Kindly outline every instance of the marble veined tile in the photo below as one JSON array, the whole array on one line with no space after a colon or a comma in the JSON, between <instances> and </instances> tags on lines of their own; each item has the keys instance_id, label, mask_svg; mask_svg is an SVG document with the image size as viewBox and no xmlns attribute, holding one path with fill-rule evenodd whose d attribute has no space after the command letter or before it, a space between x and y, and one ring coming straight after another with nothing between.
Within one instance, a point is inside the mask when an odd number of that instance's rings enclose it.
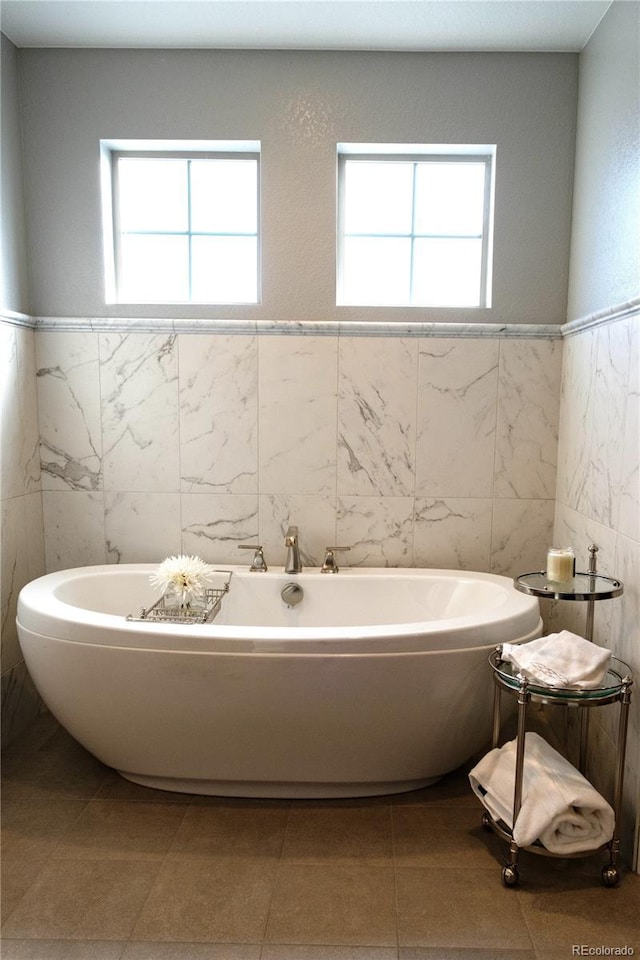
<instances>
[{"instance_id":1,"label":"marble veined tile","mask_svg":"<svg viewBox=\"0 0 640 960\"><path fill-rule=\"evenodd\" d=\"M490 572L510 577L514 577L520 574L544 569L546 564L546 554L552 540L554 513L554 502L549 500L495 499L492 530L491 567Z\"/></svg>"},{"instance_id":2,"label":"marble veined tile","mask_svg":"<svg viewBox=\"0 0 640 960\"><path fill-rule=\"evenodd\" d=\"M287 549L284 545L284 538L289 525L298 525L299 547L303 567L317 567L322 565L324 558L324 547L336 545L336 506L334 497L265 495L259 497L259 540L264 549L268 566L281 567L285 565ZM351 554L338 555L338 563L348 563ZM245 562L241 554L237 562ZM250 560L250 553L246 559Z\"/></svg>"},{"instance_id":3,"label":"marble veined tile","mask_svg":"<svg viewBox=\"0 0 640 960\"><path fill-rule=\"evenodd\" d=\"M247 336L200 335L182 335L179 339L181 485L182 492L257 493L257 457L258 447L257 424L257 338Z\"/></svg>"},{"instance_id":4,"label":"marble veined tile","mask_svg":"<svg viewBox=\"0 0 640 960\"><path fill-rule=\"evenodd\" d=\"M7 747L21 732L29 727L44 708L39 695L27 670L25 663L22 661L15 666L3 672L0 683L1 701L1 724L0 722L2 748ZM6 893L6 882L3 891L3 900Z\"/></svg>"},{"instance_id":5,"label":"marble veined tile","mask_svg":"<svg viewBox=\"0 0 640 960\"><path fill-rule=\"evenodd\" d=\"M584 512L613 528L619 515L620 486L622 475L626 398L629 382L629 326L625 321L605 325L598 329L598 344L592 429L590 433L589 495Z\"/></svg>"},{"instance_id":6,"label":"marble veined tile","mask_svg":"<svg viewBox=\"0 0 640 960\"><path fill-rule=\"evenodd\" d=\"M0 426L1 445L0 454L0 490L3 498L18 496L39 489L40 481L38 416L35 383L34 331L0 323L0 415L2 419Z\"/></svg>"},{"instance_id":7,"label":"marble veined tile","mask_svg":"<svg viewBox=\"0 0 640 960\"><path fill-rule=\"evenodd\" d=\"M21 456L20 461L23 466L24 485L23 490L27 494L41 489L41 476L40 465L38 403L36 384L34 375L36 367L35 344L35 333L31 330L19 330L18 335L19 386L21 431Z\"/></svg>"},{"instance_id":8,"label":"marble veined tile","mask_svg":"<svg viewBox=\"0 0 640 960\"><path fill-rule=\"evenodd\" d=\"M342 562L344 566L358 565L381 567L407 567L413 565L413 499L408 497L352 497L344 496L339 498L336 528L338 545L351 547L350 552L338 557L338 563Z\"/></svg>"},{"instance_id":9,"label":"marble veined tile","mask_svg":"<svg viewBox=\"0 0 640 960\"><path fill-rule=\"evenodd\" d=\"M23 481L21 475L19 460L20 432L20 419L18 415L18 373L16 329L11 325L0 322L0 388L2 401L0 407L0 492L3 499L20 495L23 491Z\"/></svg>"},{"instance_id":10,"label":"marble veined tile","mask_svg":"<svg viewBox=\"0 0 640 960\"><path fill-rule=\"evenodd\" d=\"M77 491L42 491L43 502L45 537L45 552L47 573L78 566L101 564L106 563L104 527L104 507L103 494L99 492Z\"/></svg>"},{"instance_id":11,"label":"marble veined tile","mask_svg":"<svg viewBox=\"0 0 640 960\"><path fill-rule=\"evenodd\" d=\"M2 561L0 565L0 635L2 644L1 659L3 671L8 670L23 657L19 649L15 621L19 591L28 582L44 574L43 516L41 492L0 500L0 542L2 546Z\"/></svg>"},{"instance_id":12,"label":"marble veined tile","mask_svg":"<svg viewBox=\"0 0 640 960\"><path fill-rule=\"evenodd\" d=\"M416 427L416 400L418 345L416 339L362 338L340 338L339 351L340 368L339 381L338 431L338 493L342 496L412 496L414 490Z\"/></svg>"},{"instance_id":13,"label":"marble veined tile","mask_svg":"<svg viewBox=\"0 0 640 960\"><path fill-rule=\"evenodd\" d=\"M40 418L42 486L49 490L100 490L102 486L102 453L98 343L98 334L91 332L43 332L37 334L37 381Z\"/></svg>"},{"instance_id":14,"label":"marble veined tile","mask_svg":"<svg viewBox=\"0 0 640 960\"><path fill-rule=\"evenodd\" d=\"M595 376L598 340L596 330L592 329L566 339L564 343L561 388L561 406L559 423L557 497L561 503L578 510L584 509L588 500L590 477L591 432L593 428L595 393Z\"/></svg>"},{"instance_id":15,"label":"marble veined tile","mask_svg":"<svg viewBox=\"0 0 640 960\"><path fill-rule=\"evenodd\" d=\"M22 666L23 656L19 644L16 626L17 601L20 590L25 584L44 573L43 526L41 496L40 492L0 500L0 543L2 547L2 556L0 566L0 636L1 640L0 659L2 666L2 721L0 725L3 746L7 744L18 730L27 724L38 708L39 699Z\"/></svg>"},{"instance_id":16,"label":"marble veined tile","mask_svg":"<svg viewBox=\"0 0 640 960\"><path fill-rule=\"evenodd\" d=\"M576 556L576 566L579 571L587 571L589 562L589 546L594 544L599 547L596 558L598 572L606 576L621 577L620 572L617 568L616 546L617 538L615 531L592 519L562 504L556 503L553 536L553 545L565 547L572 546ZM558 602L553 616L557 621L557 629L567 629L584 636L586 616L586 603L566 603ZM618 600L613 603L601 602L595 604L594 613L594 637L611 637L611 618Z\"/></svg>"},{"instance_id":17,"label":"marble veined tile","mask_svg":"<svg viewBox=\"0 0 640 960\"><path fill-rule=\"evenodd\" d=\"M493 490L499 350L499 341L471 341L448 338L433 338L420 341L418 400L418 420L416 466L416 495L432 498L480 498L492 496Z\"/></svg>"},{"instance_id":18,"label":"marble veined tile","mask_svg":"<svg viewBox=\"0 0 640 960\"><path fill-rule=\"evenodd\" d=\"M629 665L636 679L640 674L640 544L625 537L619 535L616 556L616 574L624 583L624 592L622 596L611 601L613 627L609 635L611 647L616 655ZM640 697L633 696L630 710L630 722L634 741L630 746L636 757L640 760Z\"/></svg>"},{"instance_id":19,"label":"marble veined tile","mask_svg":"<svg viewBox=\"0 0 640 960\"><path fill-rule=\"evenodd\" d=\"M637 540L640 523L640 466L638 367L640 363L638 321L631 318L570 337L565 341L562 386L562 401L559 437L557 498L559 502L608 527L618 526L625 535Z\"/></svg>"},{"instance_id":20,"label":"marble veined tile","mask_svg":"<svg viewBox=\"0 0 640 960\"><path fill-rule=\"evenodd\" d=\"M22 497L25 514L25 528L24 541L27 551L29 580L42 576L45 572L44 526L42 496L41 492L35 492Z\"/></svg>"},{"instance_id":21,"label":"marble veined tile","mask_svg":"<svg viewBox=\"0 0 640 960\"><path fill-rule=\"evenodd\" d=\"M626 404L619 506L618 530L628 537L640 543L640 316L628 322L630 370Z\"/></svg>"},{"instance_id":22,"label":"marble veined tile","mask_svg":"<svg viewBox=\"0 0 640 960\"><path fill-rule=\"evenodd\" d=\"M588 569L590 544L598 545L597 569L606 576L616 576L616 531L572 509L560 504L556 506L553 536L553 545L563 547L573 547L576 557L576 568L582 572Z\"/></svg>"},{"instance_id":23,"label":"marble veined tile","mask_svg":"<svg viewBox=\"0 0 640 960\"><path fill-rule=\"evenodd\" d=\"M612 528L618 518L624 465L623 452L626 400L629 383L629 328L626 322L617 322L570 337L565 344L558 461L561 466L558 479L558 500L578 511Z\"/></svg>"},{"instance_id":24,"label":"marble veined tile","mask_svg":"<svg viewBox=\"0 0 640 960\"><path fill-rule=\"evenodd\" d=\"M15 621L17 600L20 589L29 579L28 555L25 543L25 520L23 496L0 501L0 531L2 546L2 563L0 567L0 620L2 644L2 662L3 670L7 670L19 662L22 657L18 642Z\"/></svg>"},{"instance_id":25,"label":"marble veined tile","mask_svg":"<svg viewBox=\"0 0 640 960\"><path fill-rule=\"evenodd\" d=\"M488 498L482 499L437 499L417 498L415 506L414 559L416 566L421 567L489 572L490 566L492 511L492 500Z\"/></svg>"},{"instance_id":26,"label":"marble veined tile","mask_svg":"<svg viewBox=\"0 0 640 960\"><path fill-rule=\"evenodd\" d=\"M175 335L127 334L102 333L99 340L101 372L104 486L105 490L151 491L164 492L179 491L179 440L178 377Z\"/></svg>"},{"instance_id":27,"label":"marble veined tile","mask_svg":"<svg viewBox=\"0 0 640 960\"><path fill-rule=\"evenodd\" d=\"M258 499L256 495L242 494L182 494L182 551L199 557L209 563L223 563L232 564L243 563L243 553L237 549L240 543L256 543L258 535Z\"/></svg>"},{"instance_id":28,"label":"marble veined tile","mask_svg":"<svg viewBox=\"0 0 640 960\"><path fill-rule=\"evenodd\" d=\"M104 494L106 555L107 562L119 563L140 562L161 562L165 557L181 553L181 502L179 493L130 493L126 492L110 493Z\"/></svg>"},{"instance_id":29,"label":"marble veined tile","mask_svg":"<svg viewBox=\"0 0 640 960\"><path fill-rule=\"evenodd\" d=\"M516 497L528 499L547 499L555 496L562 345L561 341L541 340L506 340L501 342L494 493L496 497Z\"/></svg>"},{"instance_id":30,"label":"marble veined tile","mask_svg":"<svg viewBox=\"0 0 640 960\"><path fill-rule=\"evenodd\" d=\"M311 337L264 337L259 340L259 489L260 494L335 495L336 479L337 338Z\"/></svg>"}]
</instances>

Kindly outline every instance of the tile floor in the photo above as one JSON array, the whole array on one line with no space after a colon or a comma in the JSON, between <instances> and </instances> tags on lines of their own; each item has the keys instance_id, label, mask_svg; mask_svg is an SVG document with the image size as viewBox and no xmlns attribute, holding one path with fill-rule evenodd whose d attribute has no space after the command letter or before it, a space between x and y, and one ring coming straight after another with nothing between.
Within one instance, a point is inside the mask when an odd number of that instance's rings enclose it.
<instances>
[{"instance_id":1,"label":"tile floor","mask_svg":"<svg viewBox=\"0 0 640 960\"><path fill-rule=\"evenodd\" d=\"M522 854L520 887L505 889L499 876L506 845L480 828L481 808L469 789L465 770L458 771L431 788L406 795L349 801L254 801L196 797L153 791L130 784L86 753L46 714L5 754L3 765L2 915L2 960L565 960L573 956L603 955L603 948L628 948L640 956L640 875L626 873L618 889L606 889L599 881L603 855L568 862Z\"/></svg>"}]
</instances>

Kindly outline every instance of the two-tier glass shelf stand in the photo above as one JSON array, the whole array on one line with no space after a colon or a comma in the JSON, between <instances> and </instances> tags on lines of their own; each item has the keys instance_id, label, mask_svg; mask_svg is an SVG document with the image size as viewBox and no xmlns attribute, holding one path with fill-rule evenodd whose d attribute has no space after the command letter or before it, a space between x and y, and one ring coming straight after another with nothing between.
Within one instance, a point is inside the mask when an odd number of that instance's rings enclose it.
<instances>
[{"instance_id":1,"label":"two-tier glass shelf stand","mask_svg":"<svg viewBox=\"0 0 640 960\"><path fill-rule=\"evenodd\" d=\"M579 768L584 775L588 735L588 709L616 702L620 704L618 727L613 805L615 824L612 839L600 849L609 850L609 863L601 870L604 886L615 886L621 878L617 864L620 844L619 832L629 709L633 679L631 671L627 664L612 657L608 673L599 687L586 689L558 688L537 684L523 677L511 664L501 659L501 647L497 647L489 659L495 685L493 721L493 748L498 746L500 731L500 707L502 691L517 698L517 727L515 780L512 824L516 822L522 802L522 793L527 707L530 702L557 705L561 704L581 708ZM621 581L598 574L596 568L597 545L589 548L590 559L588 572L575 574L571 581L552 582L544 571L522 574L513 581L516 589L533 596L557 600L584 601L588 602L585 635L590 642L593 638L594 603L599 600L615 598L624 593ZM481 821L486 829L491 829L509 844L509 860L502 870L502 881L507 886L514 887L519 883L518 854L520 849L513 839L512 830L503 821L495 821L486 810ZM536 843L522 849L545 856L559 856ZM570 856L590 856L597 850L590 850Z\"/></svg>"}]
</instances>

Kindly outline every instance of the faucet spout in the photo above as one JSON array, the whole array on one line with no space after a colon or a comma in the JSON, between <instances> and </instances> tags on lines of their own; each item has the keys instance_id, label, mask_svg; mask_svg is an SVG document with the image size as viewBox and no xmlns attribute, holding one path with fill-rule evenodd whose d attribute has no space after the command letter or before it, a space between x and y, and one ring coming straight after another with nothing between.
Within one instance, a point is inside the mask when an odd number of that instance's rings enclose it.
<instances>
[{"instance_id":1,"label":"faucet spout","mask_svg":"<svg viewBox=\"0 0 640 960\"><path fill-rule=\"evenodd\" d=\"M302 571L298 542L298 527L293 525L289 527L285 536L285 545L287 548L287 555L285 565L285 572L289 574L296 574Z\"/></svg>"}]
</instances>

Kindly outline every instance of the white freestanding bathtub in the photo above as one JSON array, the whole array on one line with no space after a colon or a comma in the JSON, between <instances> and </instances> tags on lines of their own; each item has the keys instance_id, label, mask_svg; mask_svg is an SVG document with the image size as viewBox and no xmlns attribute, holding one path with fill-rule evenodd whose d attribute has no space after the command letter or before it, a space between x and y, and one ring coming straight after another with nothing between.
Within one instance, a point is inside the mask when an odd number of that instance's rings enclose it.
<instances>
[{"instance_id":1,"label":"white freestanding bathtub","mask_svg":"<svg viewBox=\"0 0 640 960\"><path fill-rule=\"evenodd\" d=\"M487 658L497 643L531 640L542 632L537 600L516 591L508 578L487 574L425 569L349 569L330 576L313 569L293 577L280 570L251 574L246 567L231 566L230 588L213 623L189 625L127 621L159 596L148 581L154 565L122 564L71 569L42 577L22 588L18 605L18 632L27 665L42 698L62 725L94 755L132 781L151 787L201 794L260 797L344 797L400 792L426 785L467 761L490 740L493 685ZM291 608L281 600L282 587L291 581L303 587L304 598ZM221 584L230 574L221 572L216 575Z\"/></svg>"}]
</instances>

